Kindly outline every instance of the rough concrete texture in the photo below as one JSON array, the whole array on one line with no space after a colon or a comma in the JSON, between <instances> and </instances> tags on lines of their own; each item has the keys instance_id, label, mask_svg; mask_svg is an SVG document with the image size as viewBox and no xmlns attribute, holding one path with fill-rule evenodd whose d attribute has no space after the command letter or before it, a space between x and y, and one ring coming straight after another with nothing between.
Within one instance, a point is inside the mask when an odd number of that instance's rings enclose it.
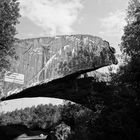
<instances>
[{"instance_id":1,"label":"rough concrete texture","mask_svg":"<svg viewBox=\"0 0 140 140\"><path fill-rule=\"evenodd\" d=\"M77 78L82 74L92 71L96 70L99 68L113 64L118 64L114 54L115 52L114 48L110 47L109 43L101 39L101 38L88 35L64 35L66 36L49 37L33 39L28 39L19 41L15 43L15 47L17 52L18 58L17 60L11 60L11 65L12 63L11 70L12 72L16 72L24 74L25 78L25 84L20 88L26 88L16 95L12 95L3 99L5 100L17 98L30 97L54 97L64 99L66 99L77 102L79 99L83 102L81 99L88 94L88 90L92 87L90 87L91 84L87 81L82 83L80 79L78 79L78 83L80 81L81 84L77 86ZM37 84L37 87L32 85ZM49 84L48 81L52 81ZM26 89L27 87L28 87L32 88Z\"/></svg>"}]
</instances>

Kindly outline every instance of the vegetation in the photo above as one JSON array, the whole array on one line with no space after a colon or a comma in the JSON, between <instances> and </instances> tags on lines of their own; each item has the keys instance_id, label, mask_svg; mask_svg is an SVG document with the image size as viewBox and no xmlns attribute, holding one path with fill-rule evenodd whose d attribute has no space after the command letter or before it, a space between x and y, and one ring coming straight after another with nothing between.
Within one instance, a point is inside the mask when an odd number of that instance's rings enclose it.
<instances>
[{"instance_id":1,"label":"vegetation","mask_svg":"<svg viewBox=\"0 0 140 140\"><path fill-rule=\"evenodd\" d=\"M131 88L138 93L139 92L140 82L140 78L139 80L140 74L140 66L139 68L140 62L140 1L138 0L130 0L128 9L127 22L127 26L125 26L124 30L124 34L122 37L122 50L123 54L125 54L130 58L126 61L128 61L128 64L123 67L120 68L119 75L121 75L119 78L120 82L127 85Z\"/></svg>"},{"instance_id":2,"label":"vegetation","mask_svg":"<svg viewBox=\"0 0 140 140\"><path fill-rule=\"evenodd\" d=\"M4 69L8 69L10 65L9 60L9 56L14 56L15 52L14 49L13 44L15 40L16 30L15 26L18 22L18 18L20 17L19 10L19 2L18 4L17 0L1 0L0 3L0 59L0 72Z\"/></svg>"},{"instance_id":3,"label":"vegetation","mask_svg":"<svg viewBox=\"0 0 140 140\"><path fill-rule=\"evenodd\" d=\"M122 127L126 134L127 135L125 135L127 139L139 139L140 137L138 133L139 133L140 127L140 118L139 120L140 112L140 94L139 96L140 90L140 66L139 68L140 62L140 1L138 0L129 0L129 5L127 11L127 16L126 18L127 24L124 29L124 34L122 37L122 41L121 46L123 55L126 55L126 65L120 67L117 73L118 74L113 75L112 80L113 78L112 83L116 88L113 92L115 96L119 99L117 103L117 107L121 103L121 107L119 112L121 111L121 115L119 114L117 115L122 118L121 119L120 121L121 125L121 129Z\"/></svg>"},{"instance_id":4,"label":"vegetation","mask_svg":"<svg viewBox=\"0 0 140 140\"><path fill-rule=\"evenodd\" d=\"M61 117L60 116L60 112L61 106L54 106L51 104L47 105L39 105L36 107L34 106L30 108L20 109L22 110L16 110L12 112L8 112L4 114L2 112L0 119L1 117L1 122L0 120L1 125L17 124L21 124L26 126L31 129L48 129L57 123L58 123Z\"/></svg>"},{"instance_id":5,"label":"vegetation","mask_svg":"<svg viewBox=\"0 0 140 140\"><path fill-rule=\"evenodd\" d=\"M54 130L55 126L56 126L62 122L63 122L69 126L70 126L73 132L72 140L73 139L79 139L83 140L91 138L94 136L98 135L96 131L95 130L94 126L96 122L96 121L99 117L100 112L94 112L88 109L77 104L72 104L74 103L67 102L66 104L57 106L49 105L39 105L36 107L27 108L20 110L16 110L12 112L5 113L0 115L1 120L1 122L0 120L2 126L9 125L21 124L32 130L46 130L46 132L51 131L49 130Z\"/></svg>"}]
</instances>

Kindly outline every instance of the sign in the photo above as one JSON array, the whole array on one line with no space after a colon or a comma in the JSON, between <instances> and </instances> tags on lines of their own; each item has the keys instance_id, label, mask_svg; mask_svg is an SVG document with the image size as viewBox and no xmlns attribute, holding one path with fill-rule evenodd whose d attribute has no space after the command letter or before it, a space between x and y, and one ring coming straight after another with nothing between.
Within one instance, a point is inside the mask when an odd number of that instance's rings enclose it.
<instances>
[{"instance_id":1,"label":"sign","mask_svg":"<svg viewBox=\"0 0 140 140\"><path fill-rule=\"evenodd\" d=\"M24 84L24 75L22 74L17 73L13 73L9 71L5 73L4 80L6 82L8 82L20 84Z\"/></svg>"}]
</instances>

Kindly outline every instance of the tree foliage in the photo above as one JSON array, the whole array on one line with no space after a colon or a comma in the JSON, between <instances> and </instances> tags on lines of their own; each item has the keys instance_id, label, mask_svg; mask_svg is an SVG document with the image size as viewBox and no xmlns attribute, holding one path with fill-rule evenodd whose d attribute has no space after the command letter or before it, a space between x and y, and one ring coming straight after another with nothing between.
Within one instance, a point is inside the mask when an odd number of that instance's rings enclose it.
<instances>
[{"instance_id":1,"label":"tree foliage","mask_svg":"<svg viewBox=\"0 0 140 140\"><path fill-rule=\"evenodd\" d=\"M0 71L2 71L2 69L6 69L9 68L10 64L8 58L8 56L13 56L15 54L15 50L14 49L13 44L15 40L16 30L15 25L19 22L18 19L20 17L19 10L19 2L16 1L18 0L1 0L0 3L0 59Z\"/></svg>"},{"instance_id":2,"label":"tree foliage","mask_svg":"<svg viewBox=\"0 0 140 140\"><path fill-rule=\"evenodd\" d=\"M124 28L124 35L122 37L122 41L121 45L122 47L123 53L125 53L132 58L137 56L134 55L140 55L140 34L139 36L140 32L140 1L138 0L130 0L129 3L129 5L127 11L127 16L126 18L127 24Z\"/></svg>"},{"instance_id":3,"label":"tree foliage","mask_svg":"<svg viewBox=\"0 0 140 140\"><path fill-rule=\"evenodd\" d=\"M34 106L30 108L20 109L22 110L16 110L12 112L9 112L1 114L0 119L1 117L1 125L16 124L22 124L26 126L31 129L48 129L52 127L56 124L58 123L61 117L60 118L60 114L61 106L54 106L51 104L47 105L39 105L36 107Z\"/></svg>"},{"instance_id":4,"label":"tree foliage","mask_svg":"<svg viewBox=\"0 0 140 140\"><path fill-rule=\"evenodd\" d=\"M118 100L116 103L118 107L121 103L121 107L116 112L120 110L122 115L118 114L117 115L117 116L121 116L121 121L122 127L125 133L126 139L139 139L140 137L138 133L140 132L140 118L139 120L140 114L140 64L140 1L138 0L129 0L129 5L127 11L127 16L126 18L127 24L124 28L124 34L122 37L122 41L121 45L122 49L122 53L127 56L126 58L127 63L119 68L118 72L112 77L112 82L115 86L115 90L113 91L114 97L115 95Z\"/></svg>"},{"instance_id":5,"label":"tree foliage","mask_svg":"<svg viewBox=\"0 0 140 140\"><path fill-rule=\"evenodd\" d=\"M128 60L127 65L120 67L120 69L117 75L118 79L119 80L115 82L118 82L122 84L126 85L132 89L136 92L138 93L140 90L139 91L140 85L140 64L140 1L138 0L130 0L129 3L128 10L127 8L127 13L128 13L126 18L127 22L127 24L124 29L124 34L122 37L122 41L121 45L123 53L127 55L129 59L128 58L127 62Z\"/></svg>"},{"instance_id":6,"label":"tree foliage","mask_svg":"<svg viewBox=\"0 0 140 140\"><path fill-rule=\"evenodd\" d=\"M50 104L48 105L39 105L36 107L27 108L19 110L16 110L12 112L9 112L1 114L0 119L1 124L0 126L6 126L4 125L12 126L17 124L21 124L29 129L34 130L40 129L41 130L47 130L44 132L48 132L52 130L54 131L55 127L62 122L71 127L73 133L72 134L71 139L74 140L78 139L85 140L89 140L98 136L99 136L98 132L97 125L95 125L97 119L99 118L100 112L94 112L80 105L68 102L63 105L55 106L54 106ZM25 128L24 132L26 130Z\"/></svg>"}]
</instances>

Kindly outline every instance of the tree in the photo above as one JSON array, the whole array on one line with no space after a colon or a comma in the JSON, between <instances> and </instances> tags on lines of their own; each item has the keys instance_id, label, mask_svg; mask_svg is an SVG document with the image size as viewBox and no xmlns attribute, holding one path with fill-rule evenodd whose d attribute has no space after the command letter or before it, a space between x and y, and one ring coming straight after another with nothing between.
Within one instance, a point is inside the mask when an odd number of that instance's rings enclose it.
<instances>
[{"instance_id":1,"label":"tree","mask_svg":"<svg viewBox=\"0 0 140 140\"><path fill-rule=\"evenodd\" d=\"M4 69L9 69L10 65L9 60L9 56L14 56L15 53L14 46L13 44L16 39L15 40L16 30L15 26L18 22L19 24L18 18L20 17L19 10L19 2L16 1L18 0L1 0L0 3L0 72Z\"/></svg>"},{"instance_id":2,"label":"tree","mask_svg":"<svg viewBox=\"0 0 140 140\"><path fill-rule=\"evenodd\" d=\"M124 33L122 37L121 47L123 55L127 55L126 56L127 59L125 60L127 63L119 68L118 73L113 77L114 81L113 82L117 84L117 85L121 87L123 86L124 90L126 90L129 92L123 92L127 94L127 95L131 95L131 97L138 98L140 89L140 66L139 68L140 64L140 0L130 0L129 3L127 11L127 16L126 18L127 24L124 28ZM138 94L137 95L137 96L134 95ZM121 90L122 92L122 87Z\"/></svg>"},{"instance_id":3,"label":"tree","mask_svg":"<svg viewBox=\"0 0 140 140\"><path fill-rule=\"evenodd\" d=\"M113 78L112 85L116 87L113 93L116 100L117 98L117 103L115 100L114 104L116 104L117 110L113 107L119 114L117 113L116 114L117 117L121 116L120 123L121 125L122 123L121 129L122 127L125 134L125 135L131 139L139 139L140 137L138 133L139 133L140 125L140 118L139 120L140 112L140 63L140 0L129 0L129 5L127 11L127 16L126 18L127 24L124 28L124 33L122 37L122 41L121 46L123 55L127 55L126 60L127 63L119 68L118 73L113 76ZM114 111L110 113L112 116Z\"/></svg>"},{"instance_id":4,"label":"tree","mask_svg":"<svg viewBox=\"0 0 140 140\"><path fill-rule=\"evenodd\" d=\"M120 68L119 75L121 75L119 79L120 80L121 78L121 83L122 83L130 87L138 93L140 90L140 70L140 34L140 0L130 0L129 3L129 5L127 11L127 19L126 17L127 24L124 29L124 34L122 37L122 41L121 45L123 53L127 55L129 57L128 62L128 64Z\"/></svg>"},{"instance_id":5,"label":"tree","mask_svg":"<svg viewBox=\"0 0 140 140\"><path fill-rule=\"evenodd\" d=\"M140 4L139 6L140 1L138 0L130 0L129 3L127 11L127 16L126 20L128 24L130 24L136 21L140 20L140 12L139 14L140 10Z\"/></svg>"},{"instance_id":6,"label":"tree","mask_svg":"<svg viewBox=\"0 0 140 140\"><path fill-rule=\"evenodd\" d=\"M127 24L124 29L124 35L122 37L122 41L121 45L122 47L123 53L125 53L132 58L137 56L134 55L140 55L140 34L139 36L140 32L140 0L130 0L129 3L129 5L127 11L127 16L126 18Z\"/></svg>"}]
</instances>

